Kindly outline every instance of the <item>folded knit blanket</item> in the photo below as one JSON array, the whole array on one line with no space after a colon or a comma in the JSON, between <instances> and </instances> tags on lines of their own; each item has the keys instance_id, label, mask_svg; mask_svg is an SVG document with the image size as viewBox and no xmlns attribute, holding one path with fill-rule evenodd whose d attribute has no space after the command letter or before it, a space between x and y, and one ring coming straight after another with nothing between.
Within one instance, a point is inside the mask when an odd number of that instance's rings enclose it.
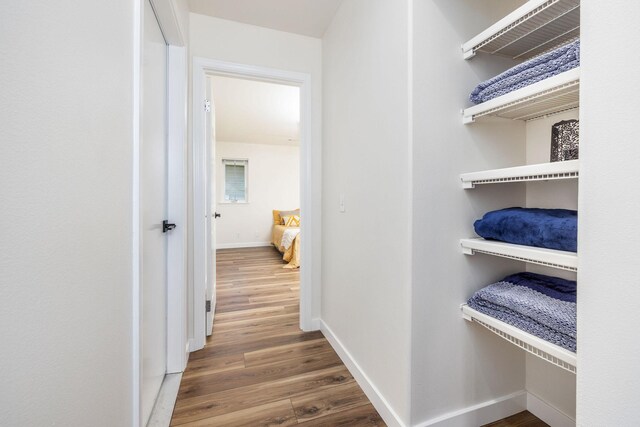
<instances>
[{"instance_id":1,"label":"folded knit blanket","mask_svg":"<svg viewBox=\"0 0 640 427\"><path fill-rule=\"evenodd\" d=\"M489 212L484 215L482 219L475 221L474 228L477 234L484 238L522 245L576 252L577 248L577 211L561 209L542 209L513 207Z\"/></svg>"},{"instance_id":2,"label":"folded knit blanket","mask_svg":"<svg viewBox=\"0 0 640 427\"><path fill-rule=\"evenodd\" d=\"M468 301L469 307L571 351L576 351L576 282L559 278L532 273L524 272L509 276L476 292Z\"/></svg>"},{"instance_id":3,"label":"folded knit blanket","mask_svg":"<svg viewBox=\"0 0 640 427\"><path fill-rule=\"evenodd\" d=\"M481 103L561 73L567 71L580 65L580 40L570 43L518 65L478 85L472 92L470 96L470 100L477 104Z\"/></svg>"}]
</instances>

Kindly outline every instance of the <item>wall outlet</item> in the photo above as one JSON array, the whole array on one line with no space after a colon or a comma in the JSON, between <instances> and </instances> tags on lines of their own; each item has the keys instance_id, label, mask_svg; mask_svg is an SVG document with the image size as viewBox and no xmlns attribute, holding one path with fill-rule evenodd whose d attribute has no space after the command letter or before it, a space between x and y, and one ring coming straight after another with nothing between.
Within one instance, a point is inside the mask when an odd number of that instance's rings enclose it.
<instances>
[{"instance_id":1,"label":"wall outlet","mask_svg":"<svg viewBox=\"0 0 640 427\"><path fill-rule=\"evenodd\" d=\"M346 211L345 204L345 198L344 194L340 194L339 199L339 212L343 213Z\"/></svg>"},{"instance_id":2,"label":"wall outlet","mask_svg":"<svg viewBox=\"0 0 640 427\"><path fill-rule=\"evenodd\" d=\"M240 240L240 233L236 233L236 239L239 240Z\"/></svg>"}]
</instances>

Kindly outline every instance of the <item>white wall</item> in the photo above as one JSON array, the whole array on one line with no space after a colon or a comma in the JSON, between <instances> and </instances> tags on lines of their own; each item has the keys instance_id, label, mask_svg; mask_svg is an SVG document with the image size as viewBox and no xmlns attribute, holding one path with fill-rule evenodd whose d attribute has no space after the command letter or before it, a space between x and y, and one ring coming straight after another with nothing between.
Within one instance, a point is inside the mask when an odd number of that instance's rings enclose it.
<instances>
[{"instance_id":1,"label":"white wall","mask_svg":"<svg viewBox=\"0 0 640 427\"><path fill-rule=\"evenodd\" d=\"M526 388L529 392L571 418L575 419L576 405L576 375L560 368L554 366L532 355L527 354L526 361ZM568 180L532 182L526 184L526 206L536 208L559 208L576 210L578 206L578 179L568 179ZM526 164L533 164L550 162L551 132L553 124L563 120L578 119L578 109L527 122L526 127ZM565 278L571 280L576 280L576 273L530 264L526 264L526 270L538 273Z\"/></svg>"},{"instance_id":2,"label":"white wall","mask_svg":"<svg viewBox=\"0 0 640 427\"><path fill-rule=\"evenodd\" d=\"M321 146L322 136L321 132L322 112L322 63L321 40L314 38L287 33L192 13L189 20L190 32L190 56L212 59L306 73L311 74L312 110L311 116L312 136L312 168L313 172L312 211L316 226L312 238L314 257L312 264L312 283L313 297L312 318L318 318L320 313L321 247ZM190 282L194 273L190 270Z\"/></svg>"},{"instance_id":3,"label":"white wall","mask_svg":"<svg viewBox=\"0 0 640 427\"><path fill-rule=\"evenodd\" d=\"M640 67L640 57L629 50L629 43L620 41L639 40L637 18L640 14L640 3L621 0L610 1L582 0L581 5L581 141L580 146L581 168L579 205L580 215L579 237L578 346L577 425L586 427L609 425L624 426L637 424L640 377L638 326L640 322L638 274L640 224L637 219L640 208L640 193L633 183L640 179L638 129L637 71Z\"/></svg>"},{"instance_id":4,"label":"white wall","mask_svg":"<svg viewBox=\"0 0 640 427\"><path fill-rule=\"evenodd\" d=\"M490 210L525 204L524 185L482 186L473 190L462 190L459 173L525 164L525 127L521 122L493 121L462 125L460 110L469 105L468 96L475 85L512 65L509 61L479 55L469 61L462 60L460 45L520 4L516 2L466 0L457 2L437 1L414 1L413 28L413 75L412 218L412 314L411 417L413 425L441 422L445 425L479 425L496 419L480 419L481 413L472 411L471 419L443 422L457 412L525 389L525 353L495 335L463 320L459 308L476 290L524 268L524 264L482 255L463 256L459 246L459 239L474 236L472 222Z\"/></svg>"},{"instance_id":5,"label":"white wall","mask_svg":"<svg viewBox=\"0 0 640 427\"><path fill-rule=\"evenodd\" d=\"M228 142L216 142L216 161L214 168L216 175L216 211L222 215L216 222L216 243L218 248L245 247L270 244L273 220L272 209L287 210L300 208L300 150L298 146ZM223 159L248 159L248 203L224 203L224 172Z\"/></svg>"},{"instance_id":6,"label":"white wall","mask_svg":"<svg viewBox=\"0 0 640 427\"><path fill-rule=\"evenodd\" d=\"M131 292L132 284L132 117L133 4L127 3L61 1L6 2L0 15L0 85L2 92L0 99L0 175L0 216L5 223L0 229L0 322L3 331L0 358L3 368L0 392L0 418L3 425L22 426L64 425L66 426L130 426L132 414L132 338Z\"/></svg>"},{"instance_id":7,"label":"white wall","mask_svg":"<svg viewBox=\"0 0 640 427\"><path fill-rule=\"evenodd\" d=\"M344 346L398 416L407 423L409 417L410 261L410 198L408 48L408 1L348 0L343 3L323 39L324 100L323 111L323 162L322 319ZM346 212L339 212L339 195L344 195Z\"/></svg>"}]
</instances>

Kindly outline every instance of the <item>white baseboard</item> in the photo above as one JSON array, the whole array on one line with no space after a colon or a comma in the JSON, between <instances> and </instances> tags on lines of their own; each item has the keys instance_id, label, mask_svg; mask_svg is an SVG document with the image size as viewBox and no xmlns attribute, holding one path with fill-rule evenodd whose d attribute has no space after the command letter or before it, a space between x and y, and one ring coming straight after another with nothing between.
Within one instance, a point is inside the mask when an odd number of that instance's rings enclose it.
<instances>
[{"instance_id":1,"label":"white baseboard","mask_svg":"<svg viewBox=\"0 0 640 427\"><path fill-rule=\"evenodd\" d=\"M147 427L169 427L171 420L179 389L182 376L182 372L177 374L167 374L163 381L157 398L152 411Z\"/></svg>"},{"instance_id":2,"label":"white baseboard","mask_svg":"<svg viewBox=\"0 0 640 427\"><path fill-rule=\"evenodd\" d=\"M460 427L477 426L499 420L523 411L527 408L527 392L522 390L517 392L446 414L414 425L414 427ZM390 405L340 341L326 323L320 319L320 329L350 372L356 380L387 425L391 427L408 427Z\"/></svg>"},{"instance_id":3,"label":"white baseboard","mask_svg":"<svg viewBox=\"0 0 640 427\"><path fill-rule=\"evenodd\" d=\"M311 321L311 331L317 331L322 329L322 323L320 318L313 318Z\"/></svg>"},{"instance_id":4,"label":"white baseboard","mask_svg":"<svg viewBox=\"0 0 640 427\"><path fill-rule=\"evenodd\" d=\"M232 243L220 244L216 244L216 249L231 249L242 248L263 247L272 246L271 242L243 242L239 243Z\"/></svg>"},{"instance_id":5,"label":"white baseboard","mask_svg":"<svg viewBox=\"0 0 640 427\"><path fill-rule=\"evenodd\" d=\"M536 396L530 393L527 393L527 410L546 423L553 427L576 427L576 421L570 417Z\"/></svg>"},{"instance_id":6,"label":"white baseboard","mask_svg":"<svg viewBox=\"0 0 640 427\"><path fill-rule=\"evenodd\" d=\"M387 425L391 427L406 427L406 425L394 411L386 400L347 350L323 320L319 319L320 325L320 329L333 348L362 389Z\"/></svg>"},{"instance_id":7,"label":"white baseboard","mask_svg":"<svg viewBox=\"0 0 640 427\"><path fill-rule=\"evenodd\" d=\"M417 427L455 427L478 426L511 416L525 410L527 405L527 393L524 391L519 391L514 393L484 402L425 421L414 426Z\"/></svg>"},{"instance_id":8,"label":"white baseboard","mask_svg":"<svg viewBox=\"0 0 640 427\"><path fill-rule=\"evenodd\" d=\"M190 338L188 344L188 351L190 352L194 352L199 350L203 348L204 347L197 347L196 345L196 341L192 338Z\"/></svg>"}]
</instances>

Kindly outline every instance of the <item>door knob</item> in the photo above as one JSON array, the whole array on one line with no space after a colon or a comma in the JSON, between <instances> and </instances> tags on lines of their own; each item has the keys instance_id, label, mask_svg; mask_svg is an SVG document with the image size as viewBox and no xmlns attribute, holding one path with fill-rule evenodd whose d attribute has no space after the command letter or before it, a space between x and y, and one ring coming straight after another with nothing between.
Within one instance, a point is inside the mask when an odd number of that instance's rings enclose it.
<instances>
[{"instance_id":1,"label":"door knob","mask_svg":"<svg viewBox=\"0 0 640 427\"><path fill-rule=\"evenodd\" d=\"M214 212L214 219L217 218L221 217L221 214L216 212Z\"/></svg>"},{"instance_id":2,"label":"door knob","mask_svg":"<svg viewBox=\"0 0 640 427\"><path fill-rule=\"evenodd\" d=\"M165 233L176 228L176 224L170 223L168 223L168 220L163 220L163 233Z\"/></svg>"}]
</instances>

